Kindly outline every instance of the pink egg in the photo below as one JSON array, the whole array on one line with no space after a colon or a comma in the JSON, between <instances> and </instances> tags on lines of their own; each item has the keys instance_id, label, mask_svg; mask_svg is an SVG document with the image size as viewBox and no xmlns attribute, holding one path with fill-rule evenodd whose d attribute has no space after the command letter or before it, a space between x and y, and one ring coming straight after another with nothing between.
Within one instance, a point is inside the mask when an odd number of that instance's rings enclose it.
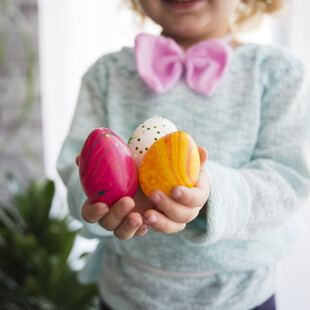
<instances>
[{"instance_id":1,"label":"pink egg","mask_svg":"<svg viewBox=\"0 0 310 310\"><path fill-rule=\"evenodd\" d=\"M80 178L82 187L87 197L93 202L104 202L110 207L121 198L125 196L134 197L138 186L138 171L132 153L122 139L110 130L106 128L97 128L91 132L85 142L80 155L79 170Z\"/></svg>"}]
</instances>

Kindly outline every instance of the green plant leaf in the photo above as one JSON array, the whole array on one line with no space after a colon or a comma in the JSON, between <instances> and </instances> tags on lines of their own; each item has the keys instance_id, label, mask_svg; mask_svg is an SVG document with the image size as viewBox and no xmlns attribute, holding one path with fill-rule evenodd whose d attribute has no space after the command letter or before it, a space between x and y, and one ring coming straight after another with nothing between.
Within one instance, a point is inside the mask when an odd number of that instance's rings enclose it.
<instances>
[{"instance_id":1,"label":"green plant leaf","mask_svg":"<svg viewBox=\"0 0 310 310\"><path fill-rule=\"evenodd\" d=\"M94 309L96 303L97 285L82 285L78 282L77 271L73 270L68 260L74 244L78 231L71 228L71 219L67 216L62 218L52 217L50 213L54 192L54 185L52 181L31 181L27 188L18 187L11 178L12 201L7 205L1 204L0 209L0 309L63 310L75 309L84 310Z\"/></svg>"}]
</instances>

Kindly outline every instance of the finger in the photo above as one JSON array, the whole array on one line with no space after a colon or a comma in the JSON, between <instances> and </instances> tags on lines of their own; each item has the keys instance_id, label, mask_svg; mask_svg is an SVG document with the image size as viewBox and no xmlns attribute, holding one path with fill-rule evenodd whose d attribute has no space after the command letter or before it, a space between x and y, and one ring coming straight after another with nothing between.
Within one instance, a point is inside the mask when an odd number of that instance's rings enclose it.
<instances>
[{"instance_id":1,"label":"finger","mask_svg":"<svg viewBox=\"0 0 310 310\"><path fill-rule=\"evenodd\" d=\"M100 219L99 224L105 229L109 231L114 231L123 221L127 216L134 208L135 204L132 198L128 197L123 197L115 204L111 207L108 214L102 218Z\"/></svg>"},{"instance_id":2,"label":"finger","mask_svg":"<svg viewBox=\"0 0 310 310\"><path fill-rule=\"evenodd\" d=\"M151 230L153 230L157 232L161 232L167 234L171 234L176 233L181 231L185 228L186 224L184 223L178 223L172 220L163 214L154 210L148 210L144 215L144 220Z\"/></svg>"},{"instance_id":3,"label":"finger","mask_svg":"<svg viewBox=\"0 0 310 310\"><path fill-rule=\"evenodd\" d=\"M209 179L208 174L205 168L204 169L204 164L207 158L207 154L205 149L201 148L201 154L202 162L200 171L198 179L194 187L189 188L182 186L177 186L173 188L170 195L173 199L182 204L193 207L200 207L204 205L207 200L209 196Z\"/></svg>"},{"instance_id":4,"label":"finger","mask_svg":"<svg viewBox=\"0 0 310 310\"><path fill-rule=\"evenodd\" d=\"M204 171L205 172L201 172L198 180L195 186L196 187L189 188L182 186L177 186L173 188L170 195L172 199L173 199L183 205L185 205L189 207L199 207L203 206L206 202L209 196L209 183L207 175L208 174Z\"/></svg>"},{"instance_id":5,"label":"finger","mask_svg":"<svg viewBox=\"0 0 310 310\"><path fill-rule=\"evenodd\" d=\"M76 158L76 165L79 166L80 158L80 153Z\"/></svg>"},{"instance_id":6,"label":"finger","mask_svg":"<svg viewBox=\"0 0 310 310\"><path fill-rule=\"evenodd\" d=\"M150 201L156 205L156 208L168 217L175 222L180 223L187 223L191 221L197 217L200 211L200 207L190 207L179 202L173 199L161 191L156 190L151 193L149 197Z\"/></svg>"},{"instance_id":7,"label":"finger","mask_svg":"<svg viewBox=\"0 0 310 310\"><path fill-rule=\"evenodd\" d=\"M134 212L129 214L125 220L114 230L114 234L117 238L125 240L132 238L143 224L143 220L141 215L138 212Z\"/></svg>"},{"instance_id":8,"label":"finger","mask_svg":"<svg viewBox=\"0 0 310 310\"><path fill-rule=\"evenodd\" d=\"M143 223L136 232L135 235L136 236L142 236L146 235L146 234L148 231L148 227L146 223Z\"/></svg>"},{"instance_id":9,"label":"finger","mask_svg":"<svg viewBox=\"0 0 310 310\"><path fill-rule=\"evenodd\" d=\"M202 165L206 162L208 157L208 153L207 153L206 149L200 146L198 148L199 152L201 165Z\"/></svg>"},{"instance_id":10,"label":"finger","mask_svg":"<svg viewBox=\"0 0 310 310\"><path fill-rule=\"evenodd\" d=\"M88 199L84 202L84 203L82 207L81 214L84 220L89 223L95 223L97 222L109 212L109 209L107 205L101 202L93 203Z\"/></svg>"}]
</instances>

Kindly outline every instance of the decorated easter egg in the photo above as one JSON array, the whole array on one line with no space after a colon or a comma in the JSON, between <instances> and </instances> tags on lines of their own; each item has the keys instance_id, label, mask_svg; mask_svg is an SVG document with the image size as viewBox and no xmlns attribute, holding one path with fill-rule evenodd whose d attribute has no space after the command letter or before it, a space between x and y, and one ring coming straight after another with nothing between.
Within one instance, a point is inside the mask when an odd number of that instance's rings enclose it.
<instances>
[{"instance_id":1,"label":"decorated easter egg","mask_svg":"<svg viewBox=\"0 0 310 310\"><path fill-rule=\"evenodd\" d=\"M134 197L138 186L138 171L132 153L122 139L109 129L105 128L97 128L91 132L85 142L80 155L79 168L80 181L83 189L87 197L93 202L104 202L110 207L121 198L125 196Z\"/></svg>"},{"instance_id":2,"label":"decorated easter egg","mask_svg":"<svg viewBox=\"0 0 310 310\"><path fill-rule=\"evenodd\" d=\"M169 195L173 187L180 185L188 187L193 187L197 181L200 169L200 158L198 148L196 144L190 135L182 131L178 131L167 135L161 138L153 144L148 150L142 160L139 172L140 185L144 193L148 196L153 190L157 189L162 191Z\"/></svg>"},{"instance_id":3,"label":"decorated easter egg","mask_svg":"<svg viewBox=\"0 0 310 310\"><path fill-rule=\"evenodd\" d=\"M136 163L139 169L143 157L153 143L160 139L162 137L170 133L177 131L177 129L173 123L164 117L154 117L145 121L137 127L130 137L128 144L129 147L134 156Z\"/></svg>"}]
</instances>

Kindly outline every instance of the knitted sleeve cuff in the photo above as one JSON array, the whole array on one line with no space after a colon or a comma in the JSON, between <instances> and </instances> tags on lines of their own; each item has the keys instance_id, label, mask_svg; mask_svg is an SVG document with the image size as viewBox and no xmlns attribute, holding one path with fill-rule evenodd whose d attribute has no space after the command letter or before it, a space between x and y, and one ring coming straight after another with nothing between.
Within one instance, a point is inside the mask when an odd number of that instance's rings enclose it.
<instances>
[{"instance_id":1,"label":"knitted sleeve cuff","mask_svg":"<svg viewBox=\"0 0 310 310\"><path fill-rule=\"evenodd\" d=\"M187 240L194 243L207 245L217 243L219 240L230 239L236 236L246 225L250 214L251 202L250 188L246 180L238 170L231 168L224 167L218 164L209 161L206 165L210 181L210 195L208 200L199 217L192 222L188 224L183 233Z\"/></svg>"}]
</instances>

